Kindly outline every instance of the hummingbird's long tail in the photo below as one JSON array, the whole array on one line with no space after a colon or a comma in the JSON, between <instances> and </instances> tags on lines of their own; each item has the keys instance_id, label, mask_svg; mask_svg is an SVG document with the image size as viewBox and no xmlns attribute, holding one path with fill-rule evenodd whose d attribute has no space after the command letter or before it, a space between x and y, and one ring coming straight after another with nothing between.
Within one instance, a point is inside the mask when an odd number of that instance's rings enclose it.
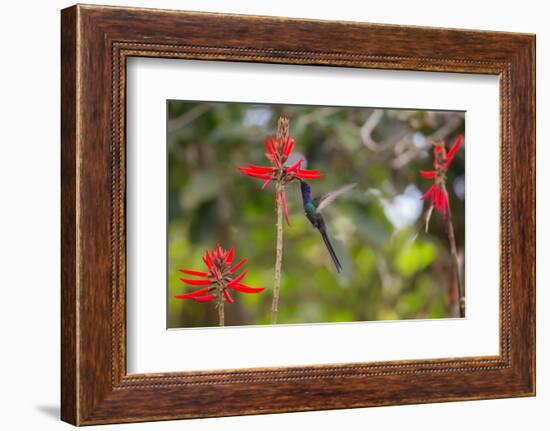
<instances>
[{"instance_id":1,"label":"hummingbird's long tail","mask_svg":"<svg viewBox=\"0 0 550 431\"><path fill-rule=\"evenodd\" d=\"M332 259L338 273L341 272L342 268L337 256L328 237L328 235L325 229L319 229L320 232L326 246Z\"/></svg>"}]
</instances>

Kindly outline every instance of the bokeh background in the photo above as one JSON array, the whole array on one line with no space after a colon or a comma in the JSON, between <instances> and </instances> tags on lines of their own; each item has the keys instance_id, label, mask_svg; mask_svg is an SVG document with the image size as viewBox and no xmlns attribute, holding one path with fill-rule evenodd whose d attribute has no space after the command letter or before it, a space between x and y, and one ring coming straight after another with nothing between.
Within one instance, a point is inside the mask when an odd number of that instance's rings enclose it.
<instances>
[{"instance_id":1,"label":"bokeh background","mask_svg":"<svg viewBox=\"0 0 550 431\"><path fill-rule=\"evenodd\" d=\"M356 187L323 210L330 238L343 266L342 274L336 273L320 236L304 217L298 181L288 185L287 195L291 226L284 227L284 255L278 324L441 318L458 317L457 286L452 264L448 240L440 214L433 214L428 233L424 232L424 216L428 205L419 199L432 182L420 176L419 170L432 170L432 144L444 139L447 149L464 130L464 112L250 104L167 101L168 187L168 323L169 328L217 326L218 319L214 301L207 303L176 299L175 295L191 292L193 288L179 281L179 268L205 270L201 258L206 248L236 246L236 259L248 257L246 284L267 289L259 294L234 293L235 303L225 305L225 325L270 324L275 254L275 229L274 186L261 190L262 181L242 175L236 168L247 164L268 165L262 140L270 134L275 136L278 117L284 115L290 119L290 135L297 140L292 161L303 156L309 169L321 169L324 178L310 181L315 196L349 183L357 183ZM463 142L449 170L447 180L459 257L464 272L465 146Z\"/></svg>"}]
</instances>

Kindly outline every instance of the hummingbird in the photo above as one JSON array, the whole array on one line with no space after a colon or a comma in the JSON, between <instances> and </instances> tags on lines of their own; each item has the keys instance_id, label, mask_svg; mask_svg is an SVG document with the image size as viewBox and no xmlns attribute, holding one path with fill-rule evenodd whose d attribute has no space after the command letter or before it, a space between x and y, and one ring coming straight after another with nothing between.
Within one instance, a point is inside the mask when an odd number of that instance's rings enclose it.
<instances>
[{"instance_id":1,"label":"hummingbird","mask_svg":"<svg viewBox=\"0 0 550 431\"><path fill-rule=\"evenodd\" d=\"M312 198L311 187L306 181L300 179L303 205L306 216L314 228L319 230L328 251L336 268L337 272L340 272L342 268L337 256L328 237L326 225L324 218L321 212L327 206L335 200L339 196L348 191L356 185L356 183L348 184L335 190L314 198Z\"/></svg>"}]
</instances>

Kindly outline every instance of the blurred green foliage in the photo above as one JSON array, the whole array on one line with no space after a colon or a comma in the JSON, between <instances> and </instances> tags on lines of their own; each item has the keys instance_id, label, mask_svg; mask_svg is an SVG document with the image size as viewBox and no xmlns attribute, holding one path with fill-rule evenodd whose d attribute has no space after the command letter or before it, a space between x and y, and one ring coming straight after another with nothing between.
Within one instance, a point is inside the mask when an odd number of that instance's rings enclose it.
<instances>
[{"instance_id":1,"label":"blurred green foliage","mask_svg":"<svg viewBox=\"0 0 550 431\"><path fill-rule=\"evenodd\" d=\"M168 328L217 326L215 303L201 303L173 298L194 289L180 282L178 268L205 270L201 258L206 248L236 246L236 259L248 257L246 284L267 289L259 294L234 293L235 303L225 306L226 325L270 324L275 248L275 230L274 187L261 190L262 181L242 175L236 168L247 164L268 165L262 140L269 135L275 135L277 120L282 114L289 118L291 136L297 140L292 161L303 155L309 169L320 169L325 177L310 181L315 194L321 194L349 183L358 183L355 188L339 198L324 211L330 237L343 266L343 273L336 274L321 238L304 217L298 181L288 185L287 194L291 225L284 228L283 271L278 323L334 322L456 317L456 283L453 274L448 241L440 215L434 213L428 234L424 230L424 203L419 199L431 183L419 175L419 170L432 168L431 146L435 140L444 139L448 148L457 136L464 132L464 112L456 112L328 107L169 101L167 133L168 151ZM464 143L449 170L447 178L459 255L464 256Z\"/></svg>"}]
</instances>

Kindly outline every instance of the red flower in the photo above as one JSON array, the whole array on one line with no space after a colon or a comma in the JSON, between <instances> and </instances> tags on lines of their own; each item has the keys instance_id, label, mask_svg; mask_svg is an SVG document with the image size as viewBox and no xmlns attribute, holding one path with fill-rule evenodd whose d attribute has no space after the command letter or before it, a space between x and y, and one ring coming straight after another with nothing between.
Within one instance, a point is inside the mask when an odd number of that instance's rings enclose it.
<instances>
[{"instance_id":1,"label":"red flower","mask_svg":"<svg viewBox=\"0 0 550 431\"><path fill-rule=\"evenodd\" d=\"M450 208L448 194L445 185L446 177L446 173L462 141L462 135L460 135L455 142L451 149L447 152L443 143L436 143L434 150L434 170L430 171L419 171L424 178L432 179L435 181L432 185L421 198L423 200L430 198L431 202L431 208L434 208L442 214L445 219Z\"/></svg>"},{"instance_id":2,"label":"red flower","mask_svg":"<svg viewBox=\"0 0 550 431\"><path fill-rule=\"evenodd\" d=\"M247 286L241 283L248 271L244 271L235 277L234 274L247 260L245 257L233 266L234 252L234 247L229 250L224 250L219 245L210 252L206 250L203 260L207 268L207 272L183 269L178 270L184 274L194 276L200 278L180 278L181 281L192 286L201 286L201 289L185 294L175 296L179 299L190 299L200 302L208 302L216 298L221 302L226 301L232 304L234 301L229 292L230 290L247 293L258 293L264 290L264 288L255 288Z\"/></svg>"},{"instance_id":3,"label":"red flower","mask_svg":"<svg viewBox=\"0 0 550 431\"><path fill-rule=\"evenodd\" d=\"M264 180L263 190L272 182L279 183L284 186L287 183L295 179L310 179L319 178L323 175L317 170L302 169L303 158L288 166L285 165L291 154L294 148L295 142L288 133L288 120L284 120L276 139L271 136L263 141L267 151L265 156L272 164L272 166L266 167L249 164L245 167L239 167L238 170L246 175ZM288 213L285 192L283 187L281 192L276 192L276 207L280 203L283 207L286 220L289 223Z\"/></svg>"}]
</instances>

